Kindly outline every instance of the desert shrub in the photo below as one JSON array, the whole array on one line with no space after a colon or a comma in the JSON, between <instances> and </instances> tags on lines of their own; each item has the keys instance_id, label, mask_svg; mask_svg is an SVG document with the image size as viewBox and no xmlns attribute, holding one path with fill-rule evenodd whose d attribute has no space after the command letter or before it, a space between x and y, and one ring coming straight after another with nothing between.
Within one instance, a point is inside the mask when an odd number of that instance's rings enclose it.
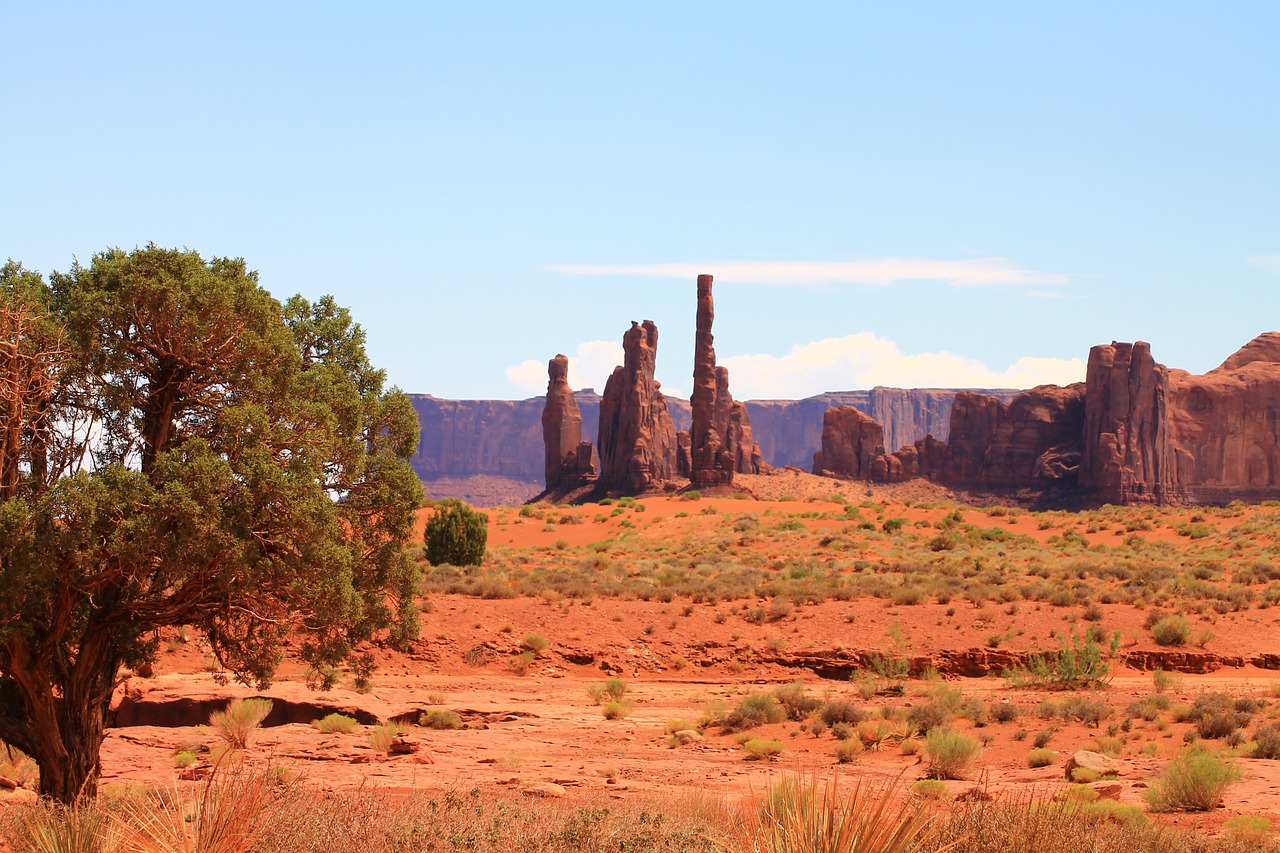
<instances>
[{"instance_id":1,"label":"desert shrub","mask_svg":"<svg viewBox=\"0 0 1280 853\"><path fill-rule=\"evenodd\" d=\"M537 634L527 634L523 637L521 647L537 654L546 650L549 646L549 642L544 636Z\"/></svg>"},{"instance_id":2,"label":"desert shrub","mask_svg":"<svg viewBox=\"0 0 1280 853\"><path fill-rule=\"evenodd\" d=\"M269 715L273 704L271 700L258 698L233 699L224 711L213 712L210 716L209 724L223 741L232 749L244 749L253 733Z\"/></svg>"},{"instance_id":3,"label":"desert shrub","mask_svg":"<svg viewBox=\"0 0 1280 853\"><path fill-rule=\"evenodd\" d=\"M622 679L614 676L601 683L592 684L587 688L589 696L598 704L604 701L620 701L630 689Z\"/></svg>"},{"instance_id":4,"label":"desert shrub","mask_svg":"<svg viewBox=\"0 0 1280 853\"><path fill-rule=\"evenodd\" d=\"M346 734L355 730L360 725L355 718L338 713L332 713L322 718L311 722L312 727L325 734L334 733Z\"/></svg>"},{"instance_id":5,"label":"desert shrub","mask_svg":"<svg viewBox=\"0 0 1280 853\"><path fill-rule=\"evenodd\" d=\"M1252 756L1256 758L1273 760L1280 759L1280 723L1270 723L1259 726L1254 735L1255 747Z\"/></svg>"},{"instance_id":6,"label":"desert shrub","mask_svg":"<svg viewBox=\"0 0 1280 853\"><path fill-rule=\"evenodd\" d=\"M922 732L928 732L949 723L953 715L952 709L943 703L935 702L930 702L912 707L907 714L908 721L917 729Z\"/></svg>"},{"instance_id":7,"label":"desert shrub","mask_svg":"<svg viewBox=\"0 0 1280 853\"><path fill-rule=\"evenodd\" d=\"M840 741L848 740L853 738L856 730L851 724L843 722L838 722L831 726L831 732L833 737Z\"/></svg>"},{"instance_id":8,"label":"desert shrub","mask_svg":"<svg viewBox=\"0 0 1280 853\"><path fill-rule=\"evenodd\" d=\"M772 695L785 710L789 719L797 721L805 720L823 705L822 700L807 694L805 684L798 680L778 687L772 691Z\"/></svg>"},{"instance_id":9,"label":"desert shrub","mask_svg":"<svg viewBox=\"0 0 1280 853\"><path fill-rule=\"evenodd\" d=\"M719 726L728 731L742 731L766 724L781 722L787 718L787 712L772 695L765 693L754 693L743 698L737 707L730 711L719 721Z\"/></svg>"},{"instance_id":10,"label":"desert shrub","mask_svg":"<svg viewBox=\"0 0 1280 853\"><path fill-rule=\"evenodd\" d=\"M1197 697L1192 705L1188 717L1194 723L1196 732L1200 737L1210 739L1223 738L1248 725L1252 716L1247 712L1237 710L1235 702L1227 695L1220 693L1206 693Z\"/></svg>"},{"instance_id":11,"label":"desert shrub","mask_svg":"<svg viewBox=\"0 0 1280 853\"><path fill-rule=\"evenodd\" d=\"M928 773L933 779L959 779L981 750L981 744L977 739L960 732L935 729L925 736L925 751L928 758Z\"/></svg>"},{"instance_id":12,"label":"desert shrub","mask_svg":"<svg viewBox=\"0 0 1280 853\"><path fill-rule=\"evenodd\" d=\"M487 540L488 515L475 510L459 499L449 498L437 502L433 513L427 520L424 532L426 558L433 566L445 564L459 566L482 564Z\"/></svg>"},{"instance_id":13,"label":"desert shrub","mask_svg":"<svg viewBox=\"0 0 1280 853\"><path fill-rule=\"evenodd\" d=\"M372 727L367 735L366 740L371 749L383 753L389 753L393 741L405 731L402 726L393 722L384 722Z\"/></svg>"},{"instance_id":14,"label":"desert shrub","mask_svg":"<svg viewBox=\"0 0 1280 853\"><path fill-rule=\"evenodd\" d=\"M1052 727L1040 731L1035 736L1033 740L1034 748L1039 749L1045 748L1049 742L1056 733L1057 729Z\"/></svg>"},{"instance_id":15,"label":"desert shrub","mask_svg":"<svg viewBox=\"0 0 1280 853\"><path fill-rule=\"evenodd\" d=\"M198 762L198 756L193 752L186 750L182 750L174 754L173 761L175 769L183 769L191 766Z\"/></svg>"},{"instance_id":16,"label":"desert shrub","mask_svg":"<svg viewBox=\"0 0 1280 853\"><path fill-rule=\"evenodd\" d=\"M1028 767L1035 768L1050 766L1056 764L1059 757L1057 752L1046 748L1035 748L1028 753L1027 760Z\"/></svg>"},{"instance_id":17,"label":"desert shrub","mask_svg":"<svg viewBox=\"0 0 1280 853\"><path fill-rule=\"evenodd\" d=\"M613 701L605 702L601 707L602 716L607 720L613 720L625 718L634 710L634 702L625 699L618 701Z\"/></svg>"},{"instance_id":18,"label":"desert shrub","mask_svg":"<svg viewBox=\"0 0 1280 853\"><path fill-rule=\"evenodd\" d=\"M1109 679L1110 665L1104 658L1102 647L1095 639L1087 635L1080 637L1074 633L1058 636L1060 647L1057 652L1042 652L1030 654L1025 667L1006 672L1006 676L1017 687L1035 687L1060 690L1071 690L1104 686Z\"/></svg>"},{"instance_id":19,"label":"desert shrub","mask_svg":"<svg viewBox=\"0 0 1280 853\"><path fill-rule=\"evenodd\" d=\"M857 724L866 718L866 714L851 702L840 700L831 700L822 705L819 718L828 725L833 725L837 723Z\"/></svg>"},{"instance_id":20,"label":"desert shrub","mask_svg":"<svg viewBox=\"0 0 1280 853\"><path fill-rule=\"evenodd\" d=\"M742 746L748 760L770 760L785 751L785 745L779 741L756 738L752 738L744 742Z\"/></svg>"},{"instance_id":21,"label":"desert shrub","mask_svg":"<svg viewBox=\"0 0 1280 853\"><path fill-rule=\"evenodd\" d=\"M530 651L526 651L519 654L509 656L505 661L505 665L508 670L517 675L522 676L526 675L535 658L535 654Z\"/></svg>"},{"instance_id":22,"label":"desert shrub","mask_svg":"<svg viewBox=\"0 0 1280 853\"><path fill-rule=\"evenodd\" d=\"M859 740L851 737L851 738L840 740L833 747L832 752L838 763L850 763L856 760L864 750L863 746Z\"/></svg>"},{"instance_id":23,"label":"desert shrub","mask_svg":"<svg viewBox=\"0 0 1280 853\"><path fill-rule=\"evenodd\" d=\"M1240 778L1240 772L1235 766L1213 753L1197 747L1186 748L1168 764L1144 795L1151 808L1156 811L1204 811L1214 808L1221 800L1223 793Z\"/></svg>"},{"instance_id":24,"label":"desert shrub","mask_svg":"<svg viewBox=\"0 0 1280 853\"><path fill-rule=\"evenodd\" d=\"M910 789L912 794L920 798L929 800L945 798L949 794L949 790L945 783L939 780L931 779L921 779L912 784Z\"/></svg>"},{"instance_id":25,"label":"desert shrub","mask_svg":"<svg viewBox=\"0 0 1280 853\"><path fill-rule=\"evenodd\" d=\"M439 730L455 730L463 727L463 720L457 712L441 709L431 708L421 713L418 720L418 725L427 728Z\"/></svg>"},{"instance_id":26,"label":"desert shrub","mask_svg":"<svg viewBox=\"0 0 1280 853\"><path fill-rule=\"evenodd\" d=\"M993 704L990 708L991 716L997 722L1002 723L1011 722L1017 719L1021 713L1021 709L1018 706L1006 701Z\"/></svg>"},{"instance_id":27,"label":"desert shrub","mask_svg":"<svg viewBox=\"0 0 1280 853\"><path fill-rule=\"evenodd\" d=\"M673 719L667 721L664 727L665 734L673 734L679 731L695 730L699 727L691 721L684 719Z\"/></svg>"},{"instance_id":28,"label":"desert shrub","mask_svg":"<svg viewBox=\"0 0 1280 853\"><path fill-rule=\"evenodd\" d=\"M1181 646L1188 642L1191 636L1191 628L1187 619L1180 615L1170 615L1162 618L1151 626L1150 630L1156 643L1163 646Z\"/></svg>"}]
</instances>

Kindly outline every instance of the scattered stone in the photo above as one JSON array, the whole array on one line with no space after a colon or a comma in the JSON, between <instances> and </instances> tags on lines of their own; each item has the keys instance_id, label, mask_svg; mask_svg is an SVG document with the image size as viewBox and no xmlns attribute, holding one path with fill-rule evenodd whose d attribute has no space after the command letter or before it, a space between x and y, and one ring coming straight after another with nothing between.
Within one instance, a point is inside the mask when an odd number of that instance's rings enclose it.
<instances>
[{"instance_id":1,"label":"scattered stone","mask_svg":"<svg viewBox=\"0 0 1280 853\"><path fill-rule=\"evenodd\" d=\"M1096 752L1085 750L1079 750L1068 759L1064 767L1064 772L1067 779L1071 780L1073 771L1077 768L1082 768L1095 772L1100 776L1115 775L1120 772L1120 763L1116 760Z\"/></svg>"},{"instance_id":2,"label":"scattered stone","mask_svg":"<svg viewBox=\"0 0 1280 853\"><path fill-rule=\"evenodd\" d=\"M526 785L522 790L523 795L545 798L563 798L567 797L567 792L566 788L559 784L548 782L536 782Z\"/></svg>"},{"instance_id":3,"label":"scattered stone","mask_svg":"<svg viewBox=\"0 0 1280 853\"><path fill-rule=\"evenodd\" d=\"M689 729L673 732L673 736L683 745L686 745L703 740L703 734L697 730Z\"/></svg>"}]
</instances>

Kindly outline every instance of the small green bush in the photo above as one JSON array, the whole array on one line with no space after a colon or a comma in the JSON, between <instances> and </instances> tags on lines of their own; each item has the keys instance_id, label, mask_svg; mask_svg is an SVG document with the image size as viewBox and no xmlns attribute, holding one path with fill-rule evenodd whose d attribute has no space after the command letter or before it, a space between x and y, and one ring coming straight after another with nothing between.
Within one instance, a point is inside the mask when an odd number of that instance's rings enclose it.
<instances>
[{"instance_id":1,"label":"small green bush","mask_svg":"<svg viewBox=\"0 0 1280 853\"><path fill-rule=\"evenodd\" d=\"M1154 811L1206 811L1217 806L1226 790L1241 777L1237 768L1214 753L1195 746L1186 748L1170 762L1144 795L1148 803Z\"/></svg>"},{"instance_id":2,"label":"small green bush","mask_svg":"<svg viewBox=\"0 0 1280 853\"><path fill-rule=\"evenodd\" d=\"M323 718L311 722L312 727L325 734L334 733L346 734L355 730L360 725L355 718L338 713L332 713Z\"/></svg>"},{"instance_id":3,"label":"small green bush","mask_svg":"<svg viewBox=\"0 0 1280 853\"><path fill-rule=\"evenodd\" d=\"M1027 763L1029 767L1034 768L1044 767L1053 765L1057 763L1059 756L1057 752L1046 748L1036 748L1029 751L1027 758Z\"/></svg>"},{"instance_id":4,"label":"small green bush","mask_svg":"<svg viewBox=\"0 0 1280 853\"><path fill-rule=\"evenodd\" d=\"M475 510L455 497L436 502L434 513L427 520L424 532L424 540L427 560L434 566L447 564L457 566L482 565L487 539L488 515Z\"/></svg>"},{"instance_id":5,"label":"small green bush","mask_svg":"<svg viewBox=\"0 0 1280 853\"><path fill-rule=\"evenodd\" d=\"M847 738L849 739L839 740L833 747L832 752L838 763L852 763L860 756L864 749L860 741L855 738Z\"/></svg>"},{"instance_id":6,"label":"small green bush","mask_svg":"<svg viewBox=\"0 0 1280 853\"><path fill-rule=\"evenodd\" d=\"M442 709L432 708L421 713L417 724L422 727L439 730L454 730L463 728L463 720L457 712Z\"/></svg>"},{"instance_id":7,"label":"small green bush","mask_svg":"<svg viewBox=\"0 0 1280 853\"><path fill-rule=\"evenodd\" d=\"M549 646L549 642L546 637L538 634L526 634L523 638L522 643L522 647L537 654L546 650Z\"/></svg>"},{"instance_id":8,"label":"small green bush","mask_svg":"<svg viewBox=\"0 0 1280 853\"><path fill-rule=\"evenodd\" d=\"M607 701L601 708L602 715L607 720L615 720L624 718L630 714L634 709L634 704L631 700Z\"/></svg>"},{"instance_id":9,"label":"small green bush","mask_svg":"<svg viewBox=\"0 0 1280 853\"><path fill-rule=\"evenodd\" d=\"M601 683L592 684L587 688L589 696L598 704L604 701L620 701L629 690L628 685L621 679L615 676Z\"/></svg>"},{"instance_id":10,"label":"small green bush","mask_svg":"<svg viewBox=\"0 0 1280 853\"><path fill-rule=\"evenodd\" d=\"M780 755L785 749L784 744L779 741L755 738L745 741L742 746L748 760L768 760Z\"/></svg>"},{"instance_id":11,"label":"small green bush","mask_svg":"<svg viewBox=\"0 0 1280 853\"><path fill-rule=\"evenodd\" d=\"M960 732L938 729L934 729L925 736L925 751L929 760L928 773L930 777L937 779L959 779L981 750L981 743L976 739Z\"/></svg>"},{"instance_id":12,"label":"small green bush","mask_svg":"<svg viewBox=\"0 0 1280 853\"><path fill-rule=\"evenodd\" d=\"M945 798L949 795L949 790L944 782L934 779L922 779L912 784L910 790L914 795L923 799L929 799L933 800Z\"/></svg>"}]
</instances>

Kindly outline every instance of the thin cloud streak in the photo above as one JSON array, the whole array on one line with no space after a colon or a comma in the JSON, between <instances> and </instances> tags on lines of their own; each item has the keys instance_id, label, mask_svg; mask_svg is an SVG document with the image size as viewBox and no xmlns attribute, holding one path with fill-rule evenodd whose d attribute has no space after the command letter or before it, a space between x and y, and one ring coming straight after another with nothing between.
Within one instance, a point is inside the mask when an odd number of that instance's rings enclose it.
<instances>
[{"instance_id":1,"label":"thin cloud streak","mask_svg":"<svg viewBox=\"0 0 1280 853\"><path fill-rule=\"evenodd\" d=\"M952 260L885 257L845 261L767 261L733 260L648 264L556 264L544 266L547 271L570 275L603 276L630 276L687 280L706 273L714 275L718 281L761 285L815 287L848 284L878 287L887 287L913 281L938 281L956 287L1040 287L1068 284L1067 275L1020 268L1006 258L998 257Z\"/></svg>"},{"instance_id":2,"label":"thin cloud streak","mask_svg":"<svg viewBox=\"0 0 1280 853\"><path fill-rule=\"evenodd\" d=\"M976 388L1028 388L1043 384L1064 385L1084 380L1086 365L1082 360L1022 356L1006 367L994 369L975 359L949 352L905 353L892 341L868 332L795 345L786 355L748 354L723 356L718 363L729 368L731 388L736 399L799 399L827 391L859 390L879 385L891 387ZM590 341L580 344L569 360L569 383L572 388L594 387L598 393L615 365L622 363L622 348L614 342ZM527 394L541 393L547 386L546 362L531 359L506 368L507 379ZM682 390L663 385L664 394L683 398ZM682 371L666 371L662 363L658 365L659 376Z\"/></svg>"},{"instance_id":3,"label":"thin cloud streak","mask_svg":"<svg viewBox=\"0 0 1280 853\"><path fill-rule=\"evenodd\" d=\"M1280 276L1280 253L1276 254L1264 255L1257 255L1249 256L1247 260L1251 265L1260 270L1267 273Z\"/></svg>"}]
</instances>

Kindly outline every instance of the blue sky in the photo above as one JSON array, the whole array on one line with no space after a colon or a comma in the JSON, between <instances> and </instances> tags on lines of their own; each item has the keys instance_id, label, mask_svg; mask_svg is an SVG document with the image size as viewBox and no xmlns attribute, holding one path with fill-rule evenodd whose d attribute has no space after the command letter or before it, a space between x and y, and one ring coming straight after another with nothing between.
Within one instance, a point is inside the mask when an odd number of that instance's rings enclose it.
<instances>
[{"instance_id":1,"label":"blue sky","mask_svg":"<svg viewBox=\"0 0 1280 853\"><path fill-rule=\"evenodd\" d=\"M591 3L319 4L6 4L0 70L7 129L0 142L0 253L47 273L109 246L159 244L245 258L275 295L334 293L368 329L373 357L403 389L446 397L526 397L545 387L545 361L559 351L581 357L573 378L600 387L631 319L659 323L658 376L672 392L690 386L696 271L717 275L717 349L738 397L791 396L871 385L1022 384L1080 378L1089 346L1114 340L1149 340L1159 361L1201 373L1258 333L1280 328L1280 5L1272 3L1027 3L779 4L733 3Z\"/></svg>"}]
</instances>

